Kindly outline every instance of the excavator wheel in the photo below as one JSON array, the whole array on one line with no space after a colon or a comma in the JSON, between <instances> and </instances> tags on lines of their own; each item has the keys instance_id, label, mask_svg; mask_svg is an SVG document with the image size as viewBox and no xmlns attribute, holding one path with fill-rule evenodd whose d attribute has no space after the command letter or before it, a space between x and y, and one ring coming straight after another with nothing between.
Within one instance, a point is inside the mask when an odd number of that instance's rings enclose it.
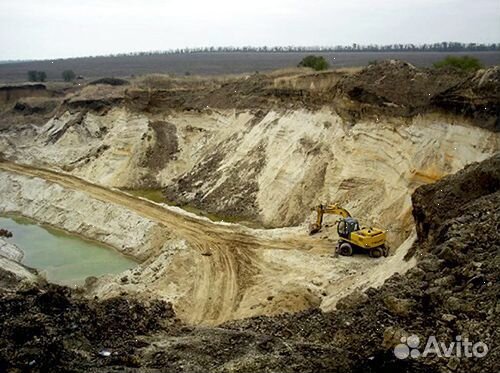
<instances>
[{"instance_id":1,"label":"excavator wheel","mask_svg":"<svg viewBox=\"0 0 500 373\"><path fill-rule=\"evenodd\" d=\"M348 243L345 242L341 244L339 250L341 255L346 256L352 256L353 252L353 250L352 246Z\"/></svg>"},{"instance_id":2,"label":"excavator wheel","mask_svg":"<svg viewBox=\"0 0 500 373\"><path fill-rule=\"evenodd\" d=\"M378 247L370 250L370 257L375 258L380 258L384 253L382 249L383 248Z\"/></svg>"}]
</instances>

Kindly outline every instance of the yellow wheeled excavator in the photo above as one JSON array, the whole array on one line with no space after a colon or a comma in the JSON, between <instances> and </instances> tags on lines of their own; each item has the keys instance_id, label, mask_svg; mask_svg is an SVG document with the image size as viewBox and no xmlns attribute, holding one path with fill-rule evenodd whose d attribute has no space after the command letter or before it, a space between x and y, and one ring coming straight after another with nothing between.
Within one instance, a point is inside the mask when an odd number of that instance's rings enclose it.
<instances>
[{"instance_id":1,"label":"yellow wheeled excavator","mask_svg":"<svg viewBox=\"0 0 500 373\"><path fill-rule=\"evenodd\" d=\"M349 212L345 208L341 207L336 204L330 204L324 205L322 204L315 207L317 215L316 222L310 225L310 235L319 232L322 226L324 214L333 214L342 216L337 225L337 230L339 237L339 241L337 247L337 251L342 255L347 256L351 256L355 249L364 250L368 251L371 257L377 258L388 255L388 249L385 244L386 242L386 232L382 229L370 227L368 228L361 228L357 219L353 218Z\"/></svg>"}]
</instances>

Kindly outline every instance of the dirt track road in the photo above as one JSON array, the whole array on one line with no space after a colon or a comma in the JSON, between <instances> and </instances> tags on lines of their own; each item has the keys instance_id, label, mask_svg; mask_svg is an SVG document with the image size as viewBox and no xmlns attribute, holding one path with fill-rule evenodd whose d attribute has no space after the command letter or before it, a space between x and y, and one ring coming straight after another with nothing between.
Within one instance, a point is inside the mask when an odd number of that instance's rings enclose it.
<instances>
[{"instance_id":1,"label":"dirt track road","mask_svg":"<svg viewBox=\"0 0 500 373\"><path fill-rule=\"evenodd\" d=\"M195 324L202 323L209 324L218 323L230 319L242 298L245 284L252 280L248 278L265 269L268 274L279 270L264 262L257 251L264 249L295 249L306 250L315 249L331 251L331 243L309 237L304 232L303 236L291 235L272 238L268 231L252 229L234 224L229 225L212 222L183 214L168 208L117 190L106 188L65 173L2 161L0 165L0 170L30 177L40 178L51 183L56 183L66 188L83 192L98 200L122 206L164 226L176 236L185 240L201 253L210 253L211 255L200 255L196 260L197 270L190 302L193 306L186 321Z\"/></svg>"}]
</instances>

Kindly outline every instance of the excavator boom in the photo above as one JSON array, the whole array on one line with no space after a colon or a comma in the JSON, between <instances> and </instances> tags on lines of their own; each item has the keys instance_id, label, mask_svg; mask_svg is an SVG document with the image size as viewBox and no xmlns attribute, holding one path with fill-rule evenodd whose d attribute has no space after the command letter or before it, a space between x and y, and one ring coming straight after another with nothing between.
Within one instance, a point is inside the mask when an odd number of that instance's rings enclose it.
<instances>
[{"instance_id":1,"label":"excavator boom","mask_svg":"<svg viewBox=\"0 0 500 373\"><path fill-rule=\"evenodd\" d=\"M325 214L332 214L339 215L345 218L351 217L350 213L345 209L341 207L336 204L327 204L325 205L321 204L317 206L316 205L315 210L317 214L316 222L310 225L310 229L309 230L311 235L318 232L322 228L323 216Z\"/></svg>"}]
</instances>

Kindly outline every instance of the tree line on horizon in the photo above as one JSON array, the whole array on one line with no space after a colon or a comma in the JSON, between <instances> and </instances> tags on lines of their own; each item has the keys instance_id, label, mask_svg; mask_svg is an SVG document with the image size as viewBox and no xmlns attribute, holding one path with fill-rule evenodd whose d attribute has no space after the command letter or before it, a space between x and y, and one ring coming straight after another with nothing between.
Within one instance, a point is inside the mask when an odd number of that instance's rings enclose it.
<instances>
[{"instance_id":1,"label":"tree line on horizon","mask_svg":"<svg viewBox=\"0 0 500 373\"><path fill-rule=\"evenodd\" d=\"M114 57L137 56L146 56L176 54L203 53L220 53L243 52L277 53L290 52L382 52L470 52L493 51L500 51L500 43L471 43L449 42L439 42L441 43L423 44L390 44L386 45L370 44L366 45L354 43L347 46L339 45L330 47L324 46L275 46L271 47L267 46L245 46L239 47L229 46L191 47L163 50L134 52L124 53L110 54L99 56L89 56L92 57Z\"/></svg>"},{"instance_id":2,"label":"tree line on horizon","mask_svg":"<svg viewBox=\"0 0 500 373\"><path fill-rule=\"evenodd\" d=\"M27 74L28 81L33 82L45 82L47 79L47 75L45 71L29 70ZM67 82L73 81L76 77L76 75L73 70L64 70L61 75L64 81Z\"/></svg>"}]
</instances>

